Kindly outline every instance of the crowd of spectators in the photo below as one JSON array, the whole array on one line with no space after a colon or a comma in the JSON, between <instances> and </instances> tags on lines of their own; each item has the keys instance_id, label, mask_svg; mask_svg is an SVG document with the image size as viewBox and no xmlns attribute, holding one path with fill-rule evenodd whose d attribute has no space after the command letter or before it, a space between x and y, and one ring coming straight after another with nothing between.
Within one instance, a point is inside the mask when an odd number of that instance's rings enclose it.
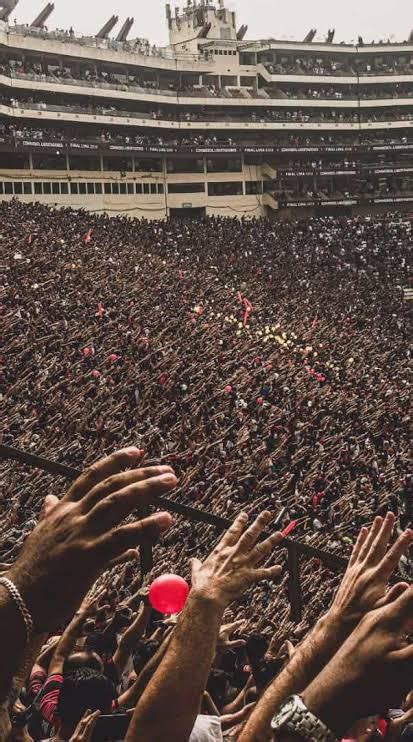
<instances>
[{"instance_id":1,"label":"crowd of spectators","mask_svg":"<svg viewBox=\"0 0 413 742\"><path fill-rule=\"evenodd\" d=\"M223 135L219 132L207 134L198 134L194 133L189 136L184 133L163 135L158 132L154 133L131 130L127 133L120 132L119 129L94 129L92 134L91 129L74 128L52 128L25 126L20 123L0 123L0 134L5 137L10 136L18 141L25 140L45 141L92 142L108 145L112 144L152 146L190 147L207 146L205 147L241 146L304 147L317 146L324 147L345 145L349 146L398 145L409 144L408 132L402 132L387 130L382 131L339 134L330 135L326 132L317 132L310 135L284 133L280 135L264 133L258 139L252 135L248 138Z\"/></svg>"},{"instance_id":2,"label":"crowd of spectators","mask_svg":"<svg viewBox=\"0 0 413 742\"><path fill-rule=\"evenodd\" d=\"M276 54L273 59L269 59L267 55L264 56L263 61L270 74L277 74L329 76L345 76L370 75L411 74L413 66L413 59L411 54L400 55L392 54L370 56L363 53L356 56L349 54L347 58L341 56L336 58L331 51L328 55L293 57L282 56Z\"/></svg>"},{"instance_id":3,"label":"crowd of spectators","mask_svg":"<svg viewBox=\"0 0 413 742\"><path fill-rule=\"evenodd\" d=\"M0 103L15 109L22 108L44 111L76 112L83 114L116 116L161 121L200 122L204 121L219 122L285 123L289 124L326 123L349 123L354 124L390 121L412 121L413 112L404 108L368 109L361 109L357 106L355 110L337 109L329 107L325 109L301 109L292 107L291 109L270 108L254 109L249 107L236 110L235 105L233 110L214 109L204 106L192 109L176 107L165 107L159 106L150 110L128 110L126 106L115 105L113 101L103 104L97 105L91 100L86 103L68 103L67 99L55 95L52 101L47 101L38 96L9 97L3 95L0 99Z\"/></svg>"},{"instance_id":4,"label":"crowd of spectators","mask_svg":"<svg viewBox=\"0 0 413 742\"><path fill-rule=\"evenodd\" d=\"M339 738L397 739L411 720L412 650L403 638L412 633L412 588L400 583L385 597L387 583L397 566L409 577L412 509L412 477L409 471L410 367L407 320L402 291L408 280L408 255L413 242L411 220L328 217L293 223L224 218L146 222L13 202L1 205L2 401L4 423L0 442L82 469L110 453L75 482L59 504L63 483L41 473L2 463L4 494L0 502L0 557L6 580L0 578L2 740L85 742L90 739L203 740L237 739L241 742L272 739L270 722L291 693L301 693L304 704ZM291 622L282 542L278 529L303 542L352 560L337 594L338 576L317 559L302 563L303 622ZM147 583L169 571L190 579L188 558L192 556L192 591L181 615L167 620L148 606ZM144 510L154 497L169 494L175 501L230 519L234 524L218 545L215 528ZM156 540L154 567L142 584L135 547ZM274 738L285 741L292 730L284 727ZM257 543L263 530L273 534Z\"/></svg>"},{"instance_id":5,"label":"crowd of spectators","mask_svg":"<svg viewBox=\"0 0 413 742\"><path fill-rule=\"evenodd\" d=\"M376 85L362 86L364 85L357 85L337 86L331 85L327 87L319 86L309 87L284 85L282 89L277 89L273 90L265 88L272 98L286 98L324 100L322 99L335 100L373 99L407 98L412 97L413 93L412 85L408 83L403 84L399 83L390 86Z\"/></svg>"}]
</instances>

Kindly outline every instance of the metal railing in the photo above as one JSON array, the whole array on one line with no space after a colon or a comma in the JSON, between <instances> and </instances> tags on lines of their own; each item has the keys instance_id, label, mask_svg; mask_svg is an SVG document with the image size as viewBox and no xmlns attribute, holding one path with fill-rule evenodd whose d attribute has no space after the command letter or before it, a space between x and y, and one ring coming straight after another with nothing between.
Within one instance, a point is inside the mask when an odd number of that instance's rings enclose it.
<instances>
[{"instance_id":1,"label":"metal railing","mask_svg":"<svg viewBox=\"0 0 413 742\"><path fill-rule=\"evenodd\" d=\"M300 558L313 559L319 560L333 571L342 573L346 566L346 560L327 551L285 537L282 544L287 550L288 588L288 592L291 609L291 619L298 623L302 620L303 602L300 575ZM0 443L0 459L16 461L23 465L42 470L56 476L61 476L71 481L80 476L81 472L74 468ZM214 526L220 532L225 531L232 525L232 521L212 513L187 506L165 497L155 496L153 500L153 506L168 510L186 518L192 522ZM140 548L141 556L141 570L143 576L153 568L153 556L152 547L145 546ZM266 533L262 537L266 537L270 534Z\"/></svg>"}]
</instances>

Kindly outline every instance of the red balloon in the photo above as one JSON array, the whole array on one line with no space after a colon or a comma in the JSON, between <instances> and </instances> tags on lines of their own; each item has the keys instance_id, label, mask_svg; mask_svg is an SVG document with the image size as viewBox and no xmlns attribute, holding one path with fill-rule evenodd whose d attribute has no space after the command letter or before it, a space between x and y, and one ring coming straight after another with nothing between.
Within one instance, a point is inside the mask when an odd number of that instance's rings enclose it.
<instances>
[{"instance_id":1,"label":"red balloon","mask_svg":"<svg viewBox=\"0 0 413 742\"><path fill-rule=\"evenodd\" d=\"M151 585L149 591L149 600L152 607L159 612L165 614L173 614L181 611L184 606L189 593L189 586L187 582L179 576L172 574L166 574L155 579Z\"/></svg>"}]
</instances>

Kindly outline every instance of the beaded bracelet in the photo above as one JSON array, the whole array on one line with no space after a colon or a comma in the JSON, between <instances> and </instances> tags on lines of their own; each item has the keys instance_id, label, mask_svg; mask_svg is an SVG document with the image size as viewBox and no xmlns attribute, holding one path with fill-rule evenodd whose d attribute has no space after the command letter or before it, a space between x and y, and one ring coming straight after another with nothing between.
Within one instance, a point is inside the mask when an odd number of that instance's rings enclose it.
<instances>
[{"instance_id":1,"label":"beaded bracelet","mask_svg":"<svg viewBox=\"0 0 413 742\"><path fill-rule=\"evenodd\" d=\"M26 637L27 643L29 643L34 631L34 623L31 615L19 591L12 581L5 577L0 577L0 584L7 588L17 607L23 619L26 630Z\"/></svg>"}]
</instances>

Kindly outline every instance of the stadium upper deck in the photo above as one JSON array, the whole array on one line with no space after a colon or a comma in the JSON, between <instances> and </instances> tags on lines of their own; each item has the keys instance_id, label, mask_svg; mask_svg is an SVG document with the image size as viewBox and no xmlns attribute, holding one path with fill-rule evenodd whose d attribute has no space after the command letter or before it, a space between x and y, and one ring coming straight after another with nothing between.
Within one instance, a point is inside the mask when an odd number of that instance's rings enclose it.
<instances>
[{"instance_id":1,"label":"stadium upper deck","mask_svg":"<svg viewBox=\"0 0 413 742\"><path fill-rule=\"evenodd\" d=\"M0 143L0 197L43 200L47 202L157 217L186 211L246 215L289 214L293 208L306 210L391 208L395 204L411 208L413 194L413 36L406 42L350 45L334 43L334 31L320 44L312 30L303 42L246 41L247 27L237 25L235 13L219 5L190 3L182 10L167 8L170 45L160 49L141 38L128 40L133 20L128 19L115 39L109 37L117 19L113 17L95 37L78 37L73 30L49 32L44 27L48 9L30 26L9 25L6 20L0 21L0 112L4 131ZM6 19L10 12L6 7L0 15Z\"/></svg>"}]
</instances>

